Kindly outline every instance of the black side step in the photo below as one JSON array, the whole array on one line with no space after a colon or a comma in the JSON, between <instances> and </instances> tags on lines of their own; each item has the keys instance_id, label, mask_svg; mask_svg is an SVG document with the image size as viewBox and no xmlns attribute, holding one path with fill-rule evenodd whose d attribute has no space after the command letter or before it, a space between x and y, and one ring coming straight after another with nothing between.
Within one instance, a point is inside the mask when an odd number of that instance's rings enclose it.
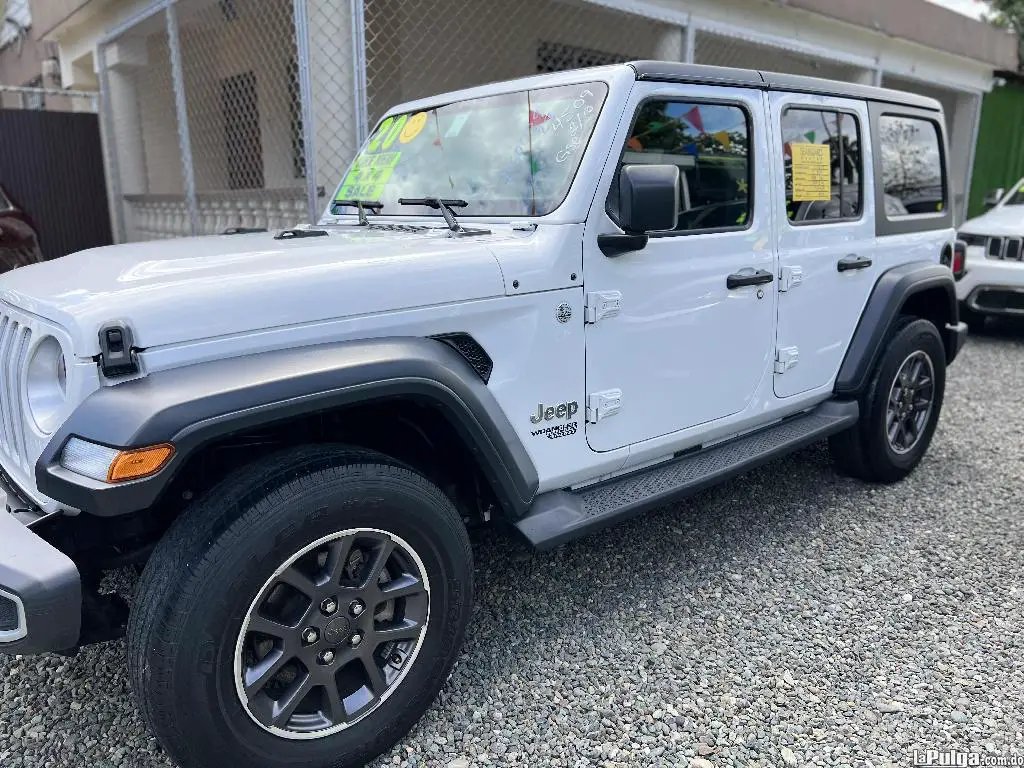
<instances>
[{"instance_id":1,"label":"black side step","mask_svg":"<svg viewBox=\"0 0 1024 768\"><path fill-rule=\"evenodd\" d=\"M858 403L851 401L828 401L810 411L790 418L766 428L656 466L575 491L563 490L552 491L538 496L525 516L514 524L536 549L547 549L666 503L695 493L782 456L812 444L855 424L859 416Z\"/></svg>"}]
</instances>

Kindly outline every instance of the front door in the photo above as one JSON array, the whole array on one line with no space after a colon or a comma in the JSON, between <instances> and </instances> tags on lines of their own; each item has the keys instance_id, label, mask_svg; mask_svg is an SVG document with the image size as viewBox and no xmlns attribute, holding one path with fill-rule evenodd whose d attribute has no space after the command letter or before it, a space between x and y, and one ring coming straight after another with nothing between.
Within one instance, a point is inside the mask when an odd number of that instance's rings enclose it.
<instances>
[{"instance_id":1,"label":"front door","mask_svg":"<svg viewBox=\"0 0 1024 768\"><path fill-rule=\"evenodd\" d=\"M634 90L603 183L612 185L609 195L596 200L589 219L584 266L589 319L586 329L587 438L592 450L608 451L743 412L771 366L776 314L775 262L770 215L769 144L766 137L764 94L758 90L639 82ZM676 164L680 169L680 214L677 230L652 236L645 248L612 257L606 256L597 248L596 234L620 231L615 223L618 171L623 164Z\"/></svg>"},{"instance_id":2,"label":"front door","mask_svg":"<svg viewBox=\"0 0 1024 768\"><path fill-rule=\"evenodd\" d=\"M777 131L779 147L775 155L783 164L775 191L781 280L778 316L778 344L780 360L774 382L775 395L784 398L829 385L837 373L866 302L882 268L875 255L875 232L873 216L874 185L872 173L863 170L872 168L871 147L867 132L868 120L866 104L855 100L774 92L770 94L771 118Z\"/></svg>"}]
</instances>

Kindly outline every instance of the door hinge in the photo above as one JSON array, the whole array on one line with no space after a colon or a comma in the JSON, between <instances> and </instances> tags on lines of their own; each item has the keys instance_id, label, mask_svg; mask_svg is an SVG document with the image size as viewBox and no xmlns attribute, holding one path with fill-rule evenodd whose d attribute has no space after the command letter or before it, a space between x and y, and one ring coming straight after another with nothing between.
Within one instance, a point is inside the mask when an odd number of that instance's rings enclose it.
<instances>
[{"instance_id":1,"label":"door hinge","mask_svg":"<svg viewBox=\"0 0 1024 768\"><path fill-rule=\"evenodd\" d=\"M605 318L619 315L622 296L620 291L598 291L586 293L584 318L586 324L593 324Z\"/></svg>"},{"instance_id":2,"label":"door hinge","mask_svg":"<svg viewBox=\"0 0 1024 768\"><path fill-rule=\"evenodd\" d=\"M613 389L589 394L587 398L586 419L587 423L596 423L602 419L615 414L621 409L621 403L622 393L620 389Z\"/></svg>"},{"instance_id":3,"label":"door hinge","mask_svg":"<svg viewBox=\"0 0 1024 768\"><path fill-rule=\"evenodd\" d=\"M116 322L106 324L99 329L99 341L100 353L98 359L100 368L104 376L110 378L135 374L139 372L137 353L131 328L126 324Z\"/></svg>"},{"instance_id":4,"label":"door hinge","mask_svg":"<svg viewBox=\"0 0 1024 768\"><path fill-rule=\"evenodd\" d=\"M776 357L774 367L774 372L778 374L784 373L789 369L797 365L799 358L799 348L794 346L790 347L778 348L776 351Z\"/></svg>"},{"instance_id":5,"label":"door hinge","mask_svg":"<svg viewBox=\"0 0 1024 768\"><path fill-rule=\"evenodd\" d=\"M780 271L779 286L779 292L785 292L802 284L803 280L803 271L801 266L783 266Z\"/></svg>"}]
</instances>

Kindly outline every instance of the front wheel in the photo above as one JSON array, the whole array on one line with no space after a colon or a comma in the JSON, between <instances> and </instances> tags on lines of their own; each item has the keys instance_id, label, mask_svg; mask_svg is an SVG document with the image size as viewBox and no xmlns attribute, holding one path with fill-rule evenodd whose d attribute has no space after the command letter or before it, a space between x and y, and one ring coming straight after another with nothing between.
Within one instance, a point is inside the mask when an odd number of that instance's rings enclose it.
<instances>
[{"instance_id":1,"label":"front wheel","mask_svg":"<svg viewBox=\"0 0 1024 768\"><path fill-rule=\"evenodd\" d=\"M927 320L904 317L899 322L876 369L866 392L860 399L860 419L855 426L829 439L830 450L840 471L864 480L876 482L894 482L907 476L922 459L929 446L937 424L943 400L946 370L944 345L936 327Z\"/></svg>"},{"instance_id":2,"label":"front wheel","mask_svg":"<svg viewBox=\"0 0 1024 768\"><path fill-rule=\"evenodd\" d=\"M363 765L398 741L429 707L453 666L471 612L473 563L466 530L450 500L426 478L381 456L337 447L310 447L273 457L233 475L184 512L155 550L143 574L129 630L129 671L145 717L171 756L184 768L222 768L226 766L338 768Z\"/></svg>"}]
</instances>

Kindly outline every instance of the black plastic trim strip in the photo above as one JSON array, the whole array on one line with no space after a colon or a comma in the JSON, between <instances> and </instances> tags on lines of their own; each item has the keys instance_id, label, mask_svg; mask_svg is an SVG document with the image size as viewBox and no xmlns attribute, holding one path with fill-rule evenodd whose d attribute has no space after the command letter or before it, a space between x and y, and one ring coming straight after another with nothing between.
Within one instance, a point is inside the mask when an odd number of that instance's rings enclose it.
<instances>
[{"instance_id":1,"label":"black plastic trim strip","mask_svg":"<svg viewBox=\"0 0 1024 768\"><path fill-rule=\"evenodd\" d=\"M937 100L907 92L871 86L789 74L684 63L642 60L628 63L636 73L636 79L650 81L740 87L851 98L901 105L927 110L933 114L943 109Z\"/></svg>"},{"instance_id":2,"label":"black plastic trim strip","mask_svg":"<svg viewBox=\"0 0 1024 768\"><path fill-rule=\"evenodd\" d=\"M527 515L515 523L515 528L536 549L545 550L603 528L623 521L660 506L689 496L751 470L777 457L786 455L853 426L859 418L859 405L855 401L827 401L808 413L800 414L758 432L744 435L695 453L685 453L682 457L607 481L598 486L577 491L557 490L539 495ZM663 470L670 465L699 461L702 454L721 456L719 464L701 476L651 495L632 497L625 503L596 515L587 515L585 499L587 494ZM752 441L779 428L786 428L800 419L823 417L821 424L779 442L769 450L758 450ZM738 461L728 454L734 447L747 452Z\"/></svg>"},{"instance_id":3,"label":"black plastic trim strip","mask_svg":"<svg viewBox=\"0 0 1024 768\"><path fill-rule=\"evenodd\" d=\"M495 490L504 512L512 517L523 514L535 495L539 479L529 456L491 391L459 353L439 341L423 338L399 337L301 347L193 365L157 373L96 391L79 406L47 445L35 467L39 491L68 505L99 516L123 515L151 507L189 457L204 445L223 436L314 412L331 410L358 403L396 397L418 399L440 409L474 453ZM113 447L132 448L171 441L177 450L169 465L150 478L110 486L68 471L58 464L60 451L71 435Z\"/></svg>"}]
</instances>

